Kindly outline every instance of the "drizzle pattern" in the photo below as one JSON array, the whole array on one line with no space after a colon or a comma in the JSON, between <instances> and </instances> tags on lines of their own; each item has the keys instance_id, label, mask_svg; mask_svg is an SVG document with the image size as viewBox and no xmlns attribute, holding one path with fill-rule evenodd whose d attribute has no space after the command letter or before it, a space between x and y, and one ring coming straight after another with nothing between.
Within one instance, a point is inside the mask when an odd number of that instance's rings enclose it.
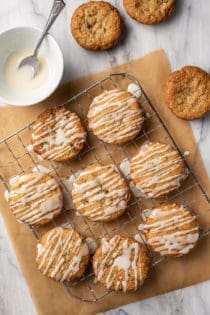
<instances>
[{"instance_id":1,"label":"drizzle pattern","mask_svg":"<svg viewBox=\"0 0 210 315\"><path fill-rule=\"evenodd\" d=\"M95 98L90 106L88 114L89 126L97 137L107 143L111 143L115 144L124 143L130 140L135 138L140 131L144 120L142 111L138 103L136 98L131 93L123 91L118 89L113 90L105 91L101 94Z\"/></svg>"},{"instance_id":2,"label":"drizzle pattern","mask_svg":"<svg viewBox=\"0 0 210 315\"><path fill-rule=\"evenodd\" d=\"M130 197L129 189L124 179L115 168L116 167L111 165L105 166L98 163L90 166L83 170L73 184L72 197L76 208L80 215L87 216L91 220L96 221L107 222L112 220L122 214L125 210Z\"/></svg>"},{"instance_id":3,"label":"drizzle pattern","mask_svg":"<svg viewBox=\"0 0 210 315\"><path fill-rule=\"evenodd\" d=\"M74 113L64 108L59 108L46 111L38 117L37 122L33 125L32 142L33 147L34 151L38 153L41 157L43 159L58 161L58 162L72 158L79 153L83 146L86 140L86 133L83 128L80 121L79 117Z\"/></svg>"},{"instance_id":4,"label":"drizzle pattern","mask_svg":"<svg viewBox=\"0 0 210 315\"><path fill-rule=\"evenodd\" d=\"M105 285L106 289L117 290L123 290L124 293L130 290L137 290L143 282L147 276L149 262L144 246L137 241L130 238L126 238L116 235L108 240L104 241L96 252L93 258L93 264L94 272L98 281Z\"/></svg>"},{"instance_id":5,"label":"drizzle pattern","mask_svg":"<svg viewBox=\"0 0 210 315\"><path fill-rule=\"evenodd\" d=\"M52 177L46 174L37 172L34 172L13 178L10 182L11 189L10 191L8 200L10 208L17 219L20 223L24 223L32 225L39 225L47 223L60 213L63 204L63 200L62 191L57 181Z\"/></svg>"},{"instance_id":6,"label":"drizzle pattern","mask_svg":"<svg viewBox=\"0 0 210 315\"><path fill-rule=\"evenodd\" d=\"M143 230L145 234L148 243L154 251L158 252L162 255L179 256L186 254L194 247L199 237L199 226L197 222L196 216L189 212L183 205L171 204L164 204L158 208L151 210L148 214L145 225L143 226Z\"/></svg>"},{"instance_id":7,"label":"drizzle pattern","mask_svg":"<svg viewBox=\"0 0 210 315\"><path fill-rule=\"evenodd\" d=\"M66 229L59 227L57 227L46 233L41 239L37 245L37 250L36 261L38 265L38 269L45 275L60 282L70 281L76 278L81 277L84 272L89 259L89 253L87 244L83 240L81 236L75 231L71 229Z\"/></svg>"},{"instance_id":8,"label":"drizzle pattern","mask_svg":"<svg viewBox=\"0 0 210 315\"><path fill-rule=\"evenodd\" d=\"M177 151L170 146L166 144L150 142L142 146L136 154L131 160L131 177L139 190L143 193L145 197L151 198L155 198L163 196L176 189L180 186L180 181L186 177L186 170L182 159Z\"/></svg>"}]
</instances>

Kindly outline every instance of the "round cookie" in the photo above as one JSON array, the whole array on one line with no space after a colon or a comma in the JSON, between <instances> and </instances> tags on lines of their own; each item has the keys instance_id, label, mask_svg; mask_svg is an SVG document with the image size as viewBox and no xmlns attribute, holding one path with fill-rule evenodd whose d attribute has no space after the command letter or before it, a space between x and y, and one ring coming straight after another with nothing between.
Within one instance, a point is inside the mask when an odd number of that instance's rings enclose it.
<instances>
[{"instance_id":1,"label":"round cookie","mask_svg":"<svg viewBox=\"0 0 210 315\"><path fill-rule=\"evenodd\" d=\"M36 261L38 265L38 268L42 274L50 278L60 282L69 281L79 278L83 275L86 267L89 261L89 252L88 247L86 243L83 239L76 231L72 229L68 229L60 227L57 227L44 234L40 240L37 245L36 257Z\"/></svg>"},{"instance_id":2,"label":"round cookie","mask_svg":"<svg viewBox=\"0 0 210 315\"><path fill-rule=\"evenodd\" d=\"M165 101L170 110L178 117L182 119L189 120L193 120L201 118L210 110L210 75L206 72L198 67L190 66L186 66L180 70L172 73L169 78L166 84L165 91Z\"/></svg>"},{"instance_id":3,"label":"round cookie","mask_svg":"<svg viewBox=\"0 0 210 315\"><path fill-rule=\"evenodd\" d=\"M134 239L130 238L123 237L119 235L115 235L115 236L108 240L103 242L97 250L93 257L93 269L97 280L102 284L109 290L116 291L123 290L123 292L132 291L137 290L147 277L149 269L149 259L147 255L145 247L140 243Z\"/></svg>"},{"instance_id":4,"label":"round cookie","mask_svg":"<svg viewBox=\"0 0 210 315\"><path fill-rule=\"evenodd\" d=\"M194 215L182 205L169 203L167 204L163 204L157 208L149 211L144 228L144 232L146 239L147 243L153 251L158 252L162 256L166 255L169 256L178 257L188 253L196 244L199 237L199 226L195 215Z\"/></svg>"},{"instance_id":5,"label":"round cookie","mask_svg":"<svg viewBox=\"0 0 210 315\"><path fill-rule=\"evenodd\" d=\"M8 199L8 202L12 212L15 216L17 220L21 223L32 225L43 225L49 222L60 213L63 205L63 199L62 190L60 186L56 180L49 175L42 173L34 172L23 175L14 177L10 181L10 191Z\"/></svg>"},{"instance_id":6,"label":"round cookie","mask_svg":"<svg viewBox=\"0 0 210 315\"><path fill-rule=\"evenodd\" d=\"M116 144L121 144L129 141L135 138L139 133L141 129L144 120L142 111L139 105L135 96L128 92L118 89L113 90L105 91L101 94L95 98L90 106L88 113L88 117L89 127L97 137L107 143Z\"/></svg>"},{"instance_id":7,"label":"round cookie","mask_svg":"<svg viewBox=\"0 0 210 315\"><path fill-rule=\"evenodd\" d=\"M74 13L71 20L71 28L72 34L76 41L84 48L91 50L106 50L111 48L116 45L122 33L123 27L123 23L121 18L117 9L107 2L101 1L90 1L79 6Z\"/></svg>"},{"instance_id":8,"label":"round cookie","mask_svg":"<svg viewBox=\"0 0 210 315\"><path fill-rule=\"evenodd\" d=\"M65 108L55 108L53 109L48 109L39 116L33 126L33 131L31 140L34 151L38 153L43 159L59 162L65 161L73 158L80 152L83 147L86 140L86 133L82 125L79 117L74 113L70 111Z\"/></svg>"},{"instance_id":9,"label":"round cookie","mask_svg":"<svg viewBox=\"0 0 210 315\"><path fill-rule=\"evenodd\" d=\"M130 169L131 167L131 177L134 182L136 186L141 192L144 197L149 198L157 198L162 197L166 195L170 192L176 189L180 186L180 182L186 177L186 172L185 165L180 155L174 148L169 145L156 142L151 142L143 145L140 148L131 160Z\"/></svg>"},{"instance_id":10,"label":"round cookie","mask_svg":"<svg viewBox=\"0 0 210 315\"><path fill-rule=\"evenodd\" d=\"M73 184L72 197L74 203L79 215L85 216L89 219L93 221L104 222L109 222L115 219L120 216L125 212L130 196L129 189L127 184L125 180L119 173L115 168L115 166L111 165L104 166L98 163L97 164L93 164L82 171Z\"/></svg>"},{"instance_id":11,"label":"round cookie","mask_svg":"<svg viewBox=\"0 0 210 315\"><path fill-rule=\"evenodd\" d=\"M159 23L163 21L172 15L175 11L175 0L149 0L151 1L145 0L123 0L123 2L125 9L130 16L132 18L143 24L155 24Z\"/></svg>"}]
</instances>

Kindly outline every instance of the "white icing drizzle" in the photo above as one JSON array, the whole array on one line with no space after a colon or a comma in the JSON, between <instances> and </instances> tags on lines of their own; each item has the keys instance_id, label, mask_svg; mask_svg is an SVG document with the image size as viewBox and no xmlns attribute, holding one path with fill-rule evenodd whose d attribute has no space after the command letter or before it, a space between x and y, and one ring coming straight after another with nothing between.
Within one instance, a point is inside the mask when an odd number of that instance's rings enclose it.
<instances>
[{"instance_id":1,"label":"white icing drizzle","mask_svg":"<svg viewBox=\"0 0 210 315\"><path fill-rule=\"evenodd\" d=\"M190 151L185 151L184 154L184 156L189 156L190 155Z\"/></svg>"},{"instance_id":2,"label":"white icing drizzle","mask_svg":"<svg viewBox=\"0 0 210 315\"><path fill-rule=\"evenodd\" d=\"M37 243L37 249L38 253L36 258L38 265L39 270L44 274L61 282L68 280L78 272L80 268L80 264L83 256L88 256L88 248L86 244L81 241L83 240L79 237L75 242L72 238L74 230L68 229L69 232L67 237L64 237L64 228L58 227L51 230L48 234L47 239L44 244ZM71 260L69 257L70 254Z\"/></svg>"},{"instance_id":3,"label":"white icing drizzle","mask_svg":"<svg viewBox=\"0 0 210 315\"><path fill-rule=\"evenodd\" d=\"M13 213L20 222L30 224L37 224L41 221L47 219L52 219L61 210L63 201L61 192L56 192L56 190L59 186L58 182L54 178L50 177L47 181L42 183L40 181L47 175L42 173L34 173L36 172L24 175L15 177L10 181L11 189L9 196L9 204L12 209ZM47 193L52 195L48 196L46 200Z\"/></svg>"},{"instance_id":4,"label":"white icing drizzle","mask_svg":"<svg viewBox=\"0 0 210 315\"><path fill-rule=\"evenodd\" d=\"M127 91L129 92L137 98L135 99L139 99L141 97L142 93L141 89L140 88L137 84L132 83L128 85Z\"/></svg>"},{"instance_id":5,"label":"white icing drizzle","mask_svg":"<svg viewBox=\"0 0 210 315\"><path fill-rule=\"evenodd\" d=\"M9 198L9 196L10 194L8 190L5 190L4 193L4 197L7 202Z\"/></svg>"},{"instance_id":6,"label":"white icing drizzle","mask_svg":"<svg viewBox=\"0 0 210 315\"><path fill-rule=\"evenodd\" d=\"M35 123L33 127L33 132L32 136L33 142L33 149L37 146L42 145L43 146L41 154L40 154L43 159L53 160L58 159L72 151L73 152L76 148L80 148L82 144L86 141L86 132L81 132L81 127L79 117L75 113L71 112L71 113L67 110L63 109L55 115L50 117L44 121ZM80 126L78 128L78 121Z\"/></svg>"},{"instance_id":7,"label":"white icing drizzle","mask_svg":"<svg viewBox=\"0 0 210 315\"><path fill-rule=\"evenodd\" d=\"M128 187L124 185L125 181L115 169L112 165L107 166L103 166L97 163L93 169L87 169L82 171L79 176L73 184L73 189L72 193L73 201L76 206L77 211L81 214L90 217L94 221L101 220L105 220L110 218L112 214L125 209L130 196ZM92 175L87 181L87 175ZM102 172L99 176L98 172Z\"/></svg>"},{"instance_id":8,"label":"white icing drizzle","mask_svg":"<svg viewBox=\"0 0 210 315\"><path fill-rule=\"evenodd\" d=\"M30 152L34 152L33 147L33 145L28 145L27 147L27 151Z\"/></svg>"},{"instance_id":9,"label":"white icing drizzle","mask_svg":"<svg viewBox=\"0 0 210 315\"><path fill-rule=\"evenodd\" d=\"M135 97L130 95L119 102L118 98L124 95L125 91L114 89L116 90L105 91L101 94L95 98L90 106L88 114L89 123L89 127L94 131L99 138L108 143L112 143L116 140L120 140L126 137L135 137L139 132L144 119L140 107L135 108L131 108L132 104L136 103L137 101Z\"/></svg>"},{"instance_id":10,"label":"white icing drizzle","mask_svg":"<svg viewBox=\"0 0 210 315\"><path fill-rule=\"evenodd\" d=\"M46 174L50 174L48 173L52 172L52 170L40 164L36 165L32 170L32 172L40 172Z\"/></svg>"},{"instance_id":11,"label":"white icing drizzle","mask_svg":"<svg viewBox=\"0 0 210 315\"><path fill-rule=\"evenodd\" d=\"M149 219L153 219L155 221L149 224L145 224L143 228L145 233L149 233L151 237L147 237L147 241L149 245L162 255L173 254L185 254L189 252L194 246L199 237L199 229L198 225L192 227L191 224L196 221L196 216L191 214L183 205L172 204L171 206L166 206L162 208L157 208L152 210L148 216ZM154 236L151 235L154 234Z\"/></svg>"},{"instance_id":12,"label":"white icing drizzle","mask_svg":"<svg viewBox=\"0 0 210 315\"><path fill-rule=\"evenodd\" d=\"M74 229L74 224L71 222L65 222L65 223L58 225L61 227L68 229Z\"/></svg>"},{"instance_id":13,"label":"white icing drizzle","mask_svg":"<svg viewBox=\"0 0 210 315\"><path fill-rule=\"evenodd\" d=\"M117 290L121 287L124 293L125 291L126 293L130 279L131 276L134 281L134 287L136 291L139 284L139 280L143 280L142 277L142 269L138 267L138 262L140 255L140 243L136 242L129 244L127 238L120 245L120 241L123 239L119 235L115 235L114 237L109 240L102 243L101 248L103 255L103 259L93 261L96 277L99 282L105 275L106 277L105 282L107 289L111 289L115 280L115 290ZM122 278L120 271L123 271L124 275ZM118 274L120 275L118 278Z\"/></svg>"},{"instance_id":14,"label":"white icing drizzle","mask_svg":"<svg viewBox=\"0 0 210 315\"><path fill-rule=\"evenodd\" d=\"M124 175L126 179L130 180L131 179L130 168L130 162L128 158L125 158L121 163L120 165L120 169L123 174Z\"/></svg>"},{"instance_id":15,"label":"white icing drizzle","mask_svg":"<svg viewBox=\"0 0 210 315\"><path fill-rule=\"evenodd\" d=\"M74 204L72 200L72 196L71 192L73 187L73 183L70 179L66 178L61 178L60 181L60 183L63 189L63 207L67 210L75 209L75 208Z\"/></svg>"},{"instance_id":16,"label":"white icing drizzle","mask_svg":"<svg viewBox=\"0 0 210 315\"><path fill-rule=\"evenodd\" d=\"M171 151L169 146L165 144L157 143L148 143L143 145L137 154L132 158L131 163L131 176L135 183L138 189L145 195L149 198L158 197L167 193L179 187L180 185L180 181L186 177L186 174L181 174L179 171L175 174L171 174L176 170L184 163L176 150Z\"/></svg>"},{"instance_id":17,"label":"white icing drizzle","mask_svg":"<svg viewBox=\"0 0 210 315\"><path fill-rule=\"evenodd\" d=\"M89 238L86 238L86 242L88 246L90 255L93 255L96 251L98 247L98 245L95 239L91 237L87 237Z\"/></svg>"},{"instance_id":18,"label":"white icing drizzle","mask_svg":"<svg viewBox=\"0 0 210 315\"><path fill-rule=\"evenodd\" d=\"M143 236L139 236L141 235L137 233L136 235L135 233L134 239L139 242L143 244L144 244L143 240Z\"/></svg>"},{"instance_id":19,"label":"white icing drizzle","mask_svg":"<svg viewBox=\"0 0 210 315\"><path fill-rule=\"evenodd\" d=\"M141 214L143 221L147 221L146 220L151 213L152 210L150 209L146 209L144 210L143 210Z\"/></svg>"},{"instance_id":20,"label":"white icing drizzle","mask_svg":"<svg viewBox=\"0 0 210 315\"><path fill-rule=\"evenodd\" d=\"M141 197L145 197L145 196L136 186L131 178L130 166L130 162L128 158L127 158L123 160L120 165L120 169L123 174L127 180L128 180L130 189L134 196L137 198Z\"/></svg>"},{"instance_id":21,"label":"white icing drizzle","mask_svg":"<svg viewBox=\"0 0 210 315\"><path fill-rule=\"evenodd\" d=\"M62 178L60 179L60 183L63 189L63 207L67 210L75 209L75 207L72 199L72 195L73 183L79 175L81 171L78 171L76 172L68 178Z\"/></svg>"}]
</instances>

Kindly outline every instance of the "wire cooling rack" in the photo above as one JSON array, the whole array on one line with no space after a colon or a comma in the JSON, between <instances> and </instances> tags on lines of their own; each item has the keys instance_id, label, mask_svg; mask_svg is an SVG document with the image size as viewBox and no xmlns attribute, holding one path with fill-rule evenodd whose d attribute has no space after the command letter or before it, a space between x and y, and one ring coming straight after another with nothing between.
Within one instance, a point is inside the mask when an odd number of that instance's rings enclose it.
<instances>
[{"instance_id":1,"label":"wire cooling rack","mask_svg":"<svg viewBox=\"0 0 210 315\"><path fill-rule=\"evenodd\" d=\"M120 73L118 74L111 74L102 79L68 100L64 103L57 106L64 106L76 112L80 117L84 125L88 131L88 140L85 148L74 160L63 163L56 163L48 161L41 161L35 153L29 151L27 148L30 143L31 130L33 122L0 141L0 175L0 179L5 189L9 190L9 179L15 175L20 175L30 171L35 168L39 168L40 164L48 168L50 173L60 180L71 176L75 177L77 172L91 163L99 162L103 164L113 164L117 166L120 171L120 163L125 159L130 159L138 147L146 141L158 141L170 144L174 146L180 154L186 166L188 177L177 191L160 202L172 201L181 203L193 210L196 214L202 228L200 237L203 237L210 232L210 200L204 189L187 161L185 153L180 150L176 142L140 84L137 79L126 73ZM87 114L88 108L94 97L104 90L116 88L126 89L130 83L136 84L141 92L139 101L144 111L145 119L143 129L135 140L123 145L110 145L97 140L88 128L87 119ZM85 218L81 217L75 215L75 210L64 209L58 218L54 219L51 223L44 227L29 227L34 235L38 240L44 232L55 226L62 225L73 227L77 230L85 237L92 237L99 243L102 238L111 236L118 233L122 235L139 236L144 243L143 236L137 227L143 222L142 215L142 210L158 206L159 202L153 199L149 200L133 195L125 214L113 222L104 224L90 221ZM111 293L94 281L94 276L90 266L84 276L79 280L69 283L63 283L70 295L82 301L89 302L96 302ZM145 245L154 267L165 259L153 254L145 243ZM69 193L64 181L63 180L64 192Z\"/></svg>"}]
</instances>

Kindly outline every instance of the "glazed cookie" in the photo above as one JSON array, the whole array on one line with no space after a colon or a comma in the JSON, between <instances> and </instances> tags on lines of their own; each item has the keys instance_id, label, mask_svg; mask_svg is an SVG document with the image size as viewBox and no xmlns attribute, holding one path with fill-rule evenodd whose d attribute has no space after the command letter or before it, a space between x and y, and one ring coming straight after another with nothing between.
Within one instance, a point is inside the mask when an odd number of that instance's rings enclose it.
<instances>
[{"instance_id":1,"label":"glazed cookie","mask_svg":"<svg viewBox=\"0 0 210 315\"><path fill-rule=\"evenodd\" d=\"M88 247L86 243L80 235L74 230L60 227L57 227L44 234L40 240L37 245L36 257L36 261L38 265L38 268L42 274L50 278L60 282L69 281L79 278L83 275L86 267L89 261L89 252Z\"/></svg>"},{"instance_id":2,"label":"glazed cookie","mask_svg":"<svg viewBox=\"0 0 210 315\"><path fill-rule=\"evenodd\" d=\"M123 3L126 10L129 15L134 19L141 23L146 24L155 24L159 23L163 21L172 15L175 11L175 0L123 0Z\"/></svg>"},{"instance_id":3,"label":"glazed cookie","mask_svg":"<svg viewBox=\"0 0 210 315\"><path fill-rule=\"evenodd\" d=\"M107 143L117 144L121 144L129 141L135 138L139 133L141 129L144 120L142 111L138 103L136 98L131 93L118 89L113 90L105 91L94 99L89 109L88 115L89 127L97 137Z\"/></svg>"},{"instance_id":4,"label":"glazed cookie","mask_svg":"<svg viewBox=\"0 0 210 315\"><path fill-rule=\"evenodd\" d=\"M34 172L23 175L15 177L10 180L10 191L8 199L8 202L12 212L15 216L17 220L21 223L32 225L41 225L45 224L49 222L60 213L63 203L63 199L62 190L60 186L56 180L49 175L42 173Z\"/></svg>"},{"instance_id":5,"label":"glazed cookie","mask_svg":"<svg viewBox=\"0 0 210 315\"><path fill-rule=\"evenodd\" d=\"M113 47L118 41L122 33L123 27L123 23L121 18L117 9L107 2L101 1L91 1L84 4L77 8L72 17L71 22L71 30L74 37L77 42L83 47L90 50L106 50Z\"/></svg>"},{"instance_id":6,"label":"glazed cookie","mask_svg":"<svg viewBox=\"0 0 210 315\"><path fill-rule=\"evenodd\" d=\"M104 222L108 222L113 220L120 216L125 212L130 196L129 189L126 182L113 165L104 166L98 163L97 164L93 164L83 170L73 184L72 197L74 203L77 210L80 215L85 216L89 219L93 221Z\"/></svg>"},{"instance_id":7,"label":"glazed cookie","mask_svg":"<svg viewBox=\"0 0 210 315\"><path fill-rule=\"evenodd\" d=\"M146 251L143 245L137 241L131 238L122 237L118 235L116 235L108 240L103 242L94 255L93 260L93 269L97 280L102 284L109 290L116 291L123 290L123 292L137 290L147 277L149 269L149 259L147 255Z\"/></svg>"},{"instance_id":8,"label":"glazed cookie","mask_svg":"<svg viewBox=\"0 0 210 315\"><path fill-rule=\"evenodd\" d=\"M68 160L73 158L80 152L83 147L86 140L86 133L82 125L79 117L74 113L64 108L55 108L53 109L49 109L42 113L37 119L33 127L32 140L31 140L34 152L36 152L44 159L60 162Z\"/></svg>"},{"instance_id":9,"label":"glazed cookie","mask_svg":"<svg viewBox=\"0 0 210 315\"><path fill-rule=\"evenodd\" d=\"M188 120L192 120L196 119L201 118L210 110L210 76L207 72L197 67L190 66L186 66L180 70L172 73L169 78L166 84L165 91L165 101L170 110L178 117L182 119Z\"/></svg>"},{"instance_id":10,"label":"glazed cookie","mask_svg":"<svg viewBox=\"0 0 210 315\"><path fill-rule=\"evenodd\" d=\"M179 205L170 203L168 204L164 204L159 207L148 212L148 214L145 225L143 230L148 244L153 251L157 252L162 256L166 255L169 256L178 257L188 253L195 245L199 237L199 226L195 215L194 215L182 205Z\"/></svg>"},{"instance_id":11,"label":"glazed cookie","mask_svg":"<svg viewBox=\"0 0 210 315\"><path fill-rule=\"evenodd\" d=\"M136 186L141 192L144 197L149 198L155 198L162 197L166 195L170 192L176 189L180 186L180 182L186 177L186 171L184 163L181 157L177 151L172 147L166 144L155 142L150 142L142 145L135 155L131 160L131 177L134 182Z\"/></svg>"}]
</instances>

